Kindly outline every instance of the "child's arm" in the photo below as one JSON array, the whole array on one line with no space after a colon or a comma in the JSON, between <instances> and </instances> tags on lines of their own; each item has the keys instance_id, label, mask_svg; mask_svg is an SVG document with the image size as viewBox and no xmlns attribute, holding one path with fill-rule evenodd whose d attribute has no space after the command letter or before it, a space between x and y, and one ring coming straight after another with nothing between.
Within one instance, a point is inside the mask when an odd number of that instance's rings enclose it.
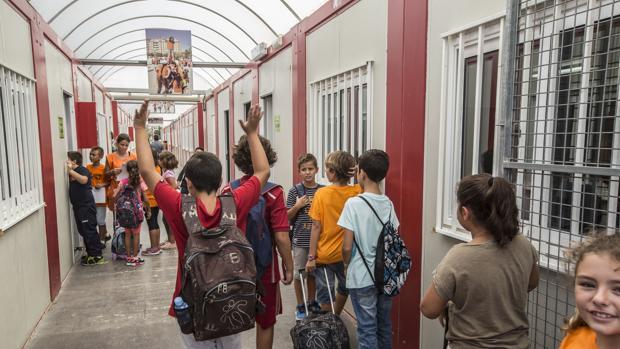
<instances>
[{"instance_id":1,"label":"child's arm","mask_svg":"<svg viewBox=\"0 0 620 349\"><path fill-rule=\"evenodd\" d=\"M528 288L528 292L529 292L537 288L539 283L539 268L537 262L535 261L532 267L532 269L529 277Z\"/></svg>"},{"instance_id":2,"label":"child's arm","mask_svg":"<svg viewBox=\"0 0 620 349\"><path fill-rule=\"evenodd\" d=\"M321 229L321 223L317 220L313 220L310 239L310 245L307 264L306 265L306 271L310 273L314 271L316 267L316 255L318 243L320 237Z\"/></svg>"},{"instance_id":3,"label":"child's arm","mask_svg":"<svg viewBox=\"0 0 620 349\"><path fill-rule=\"evenodd\" d=\"M148 133L146 129L146 123L148 115L148 100L145 100L139 110L135 112L134 119L135 142L139 168L142 177L147 185L152 194L155 192L155 187L162 177L156 170L151 148L148 139Z\"/></svg>"},{"instance_id":4,"label":"child's arm","mask_svg":"<svg viewBox=\"0 0 620 349\"><path fill-rule=\"evenodd\" d=\"M352 252L352 248L353 244L354 234L351 230L345 229L343 229L344 233L343 238L343 247L342 245L343 262L345 267L345 271L350 261Z\"/></svg>"},{"instance_id":5,"label":"child's arm","mask_svg":"<svg viewBox=\"0 0 620 349\"><path fill-rule=\"evenodd\" d=\"M291 208L287 210L287 214L289 221L293 220L296 216L299 211L307 205L309 204L309 200L306 195L303 196L297 199L296 204L291 207Z\"/></svg>"},{"instance_id":6,"label":"child's arm","mask_svg":"<svg viewBox=\"0 0 620 349\"><path fill-rule=\"evenodd\" d=\"M259 180L261 187L266 183L270 175L270 170L268 161L263 147L258 136L258 129L262 114L260 107L257 104L251 107L246 121L239 120L240 125L244 131L246 133L251 155L254 174Z\"/></svg>"},{"instance_id":7,"label":"child's arm","mask_svg":"<svg viewBox=\"0 0 620 349\"><path fill-rule=\"evenodd\" d=\"M146 218L149 219L151 215L151 211L150 204L146 195L144 191L145 190L141 190L141 198L144 208Z\"/></svg>"},{"instance_id":8,"label":"child's arm","mask_svg":"<svg viewBox=\"0 0 620 349\"><path fill-rule=\"evenodd\" d=\"M88 176L86 176L82 175L75 171L76 170L74 169L78 167L71 161L69 160L68 159L66 163L69 176L76 181L81 184L87 184L88 182Z\"/></svg>"},{"instance_id":9,"label":"child's arm","mask_svg":"<svg viewBox=\"0 0 620 349\"><path fill-rule=\"evenodd\" d=\"M173 177L168 177L167 176L166 181L172 188L176 190L178 186L177 180Z\"/></svg>"},{"instance_id":10,"label":"child's arm","mask_svg":"<svg viewBox=\"0 0 620 349\"><path fill-rule=\"evenodd\" d=\"M424 296L420 305L420 310L424 316L430 319L434 319L440 316L444 310L447 305L448 301L441 298L437 292L433 283L428 288Z\"/></svg>"}]
</instances>

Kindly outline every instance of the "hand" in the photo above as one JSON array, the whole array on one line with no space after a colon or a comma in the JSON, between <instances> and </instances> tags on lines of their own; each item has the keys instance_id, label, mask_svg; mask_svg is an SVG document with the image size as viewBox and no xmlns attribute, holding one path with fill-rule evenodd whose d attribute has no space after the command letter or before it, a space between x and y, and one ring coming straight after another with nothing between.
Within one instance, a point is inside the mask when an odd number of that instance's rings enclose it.
<instances>
[{"instance_id":1,"label":"hand","mask_svg":"<svg viewBox=\"0 0 620 349\"><path fill-rule=\"evenodd\" d=\"M70 160L66 160L67 171L69 171L74 170L77 166L74 162Z\"/></svg>"},{"instance_id":2,"label":"hand","mask_svg":"<svg viewBox=\"0 0 620 349\"><path fill-rule=\"evenodd\" d=\"M105 187L105 184L99 184L95 186L95 189L100 189Z\"/></svg>"},{"instance_id":3,"label":"hand","mask_svg":"<svg viewBox=\"0 0 620 349\"><path fill-rule=\"evenodd\" d=\"M145 99L140 108L140 109L135 111L134 119L133 122L134 128L145 128L149 113L148 108L149 100Z\"/></svg>"},{"instance_id":4,"label":"hand","mask_svg":"<svg viewBox=\"0 0 620 349\"><path fill-rule=\"evenodd\" d=\"M150 219L151 217L151 210L149 209L147 209L145 215L146 219Z\"/></svg>"},{"instance_id":5,"label":"hand","mask_svg":"<svg viewBox=\"0 0 620 349\"><path fill-rule=\"evenodd\" d=\"M348 175L351 177L355 177L358 171L358 167L357 165L355 166L350 168L348 172Z\"/></svg>"},{"instance_id":6,"label":"hand","mask_svg":"<svg viewBox=\"0 0 620 349\"><path fill-rule=\"evenodd\" d=\"M284 285L288 285L292 283L293 279L293 271L286 268L287 267L283 265L284 273L284 277L281 281Z\"/></svg>"},{"instance_id":7,"label":"hand","mask_svg":"<svg viewBox=\"0 0 620 349\"><path fill-rule=\"evenodd\" d=\"M300 209L304 207L310 203L310 201L306 194L304 196L297 198L296 204L295 205Z\"/></svg>"},{"instance_id":8,"label":"hand","mask_svg":"<svg viewBox=\"0 0 620 349\"><path fill-rule=\"evenodd\" d=\"M316 268L316 261L312 260L314 261L307 261L306 268L306 272L309 273L313 273Z\"/></svg>"},{"instance_id":9,"label":"hand","mask_svg":"<svg viewBox=\"0 0 620 349\"><path fill-rule=\"evenodd\" d=\"M259 124L263 114L259 105L253 105L250 109L248 116L246 121L239 120L240 125L241 127L247 135L253 134L258 132Z\"/></svg>"}]
</instances>

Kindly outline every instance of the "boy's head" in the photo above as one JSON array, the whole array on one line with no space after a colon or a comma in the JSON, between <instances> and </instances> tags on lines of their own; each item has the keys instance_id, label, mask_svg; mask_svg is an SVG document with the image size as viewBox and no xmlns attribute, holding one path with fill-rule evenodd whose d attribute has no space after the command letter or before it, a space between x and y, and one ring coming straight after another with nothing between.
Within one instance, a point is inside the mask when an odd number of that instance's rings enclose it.
<instances>
[{"instance_id":1,"label":"boy's head","mask_svg":"<svg viewBox=\"0 0 620 349\"><path fill-rule=\"evenodd\" d=\"M247 136L243 134L240 138L237 145L234 147L233 154L233 159L236 165L244 174L249 175L253 175L253 168L252 161L249 144L247 140ZM271 167L276 163L278 158L276 153L273 149L269 140L261 136L259 136L261 143L266 154L269 165Z\"/></svg>"},{"instance_id":2,"label":"boy's head","mask_svg":"<svg viewBox=\"0 0 620 349\"><path fill-rule=\"evenodd\" d=\"M191 195L195 196L199 192L205 192L208 194L212 193L218 190L221 184L222 178L222 167L218 157L209 152L198 152L191 157L186 163L185 178L187 179L188 189Z\"/></svg>"},{"instance_id":3,"label":"boy's head","mask_svg":"<svg viewBox=\"0 0 620 349\"><path fill-rule=\"evenodd\" d=\"M389 167L389 157L387 153L381 150L375 149L371 149L364 152L358 159L358 166L357 179L362 188L367 181L377 182L377 183L383 180L387 174Z\"/></svg>"},{"instance_id":4,"label":"boy's head","mask_svg":"<svg viewBox=\"0 0 620 349\"><path fill-rule=\"evenodd\" d=\"M355 160L353 156L349 153L345 151L334 151L328 155L325 161L325 168L327 175L328 180L333 183L335 182L340 183L344 183L348 182L351 177L348 172L355 166Z\"/></svg>"},{"instance_id":5,"label":"boy's head","mask_svg":"<svg viewBox=\"0 0 620 349\"><path fill-rule=\"evenodd\" d=\"M318 165L316 157L313 154L307 153L299 157L297 162L299 174L303 181L309 183L314 182L316 174L318 170Z\"/></svg>"},{"instance_id":6,"label":"boy's head","mask_svg":"<svg viewBox=\"0 0 620 349\"><path fill-rule=\"evenodd\" d=\"M103 148L102 148L98 146L91 148L89 156L91 162L96 163L97 163L103 158L104 152Z\"/></svg>"},{"instance_id":7,"label":"boy's head","mask_svg":"<svg viewBox=\"0 0 620 349\"><path fill-rule=\"evenodd\" d=\"M76 151L69 151L67 154L68 159L73 162L77 165L81 166L83 162L83 158L81 153Z\"/></svg>"},{"instance_id":8,"label":"boy's head","mask_svg":"<svg viewBox=\"0 0 620 349\"><path fill-rule=\"evenodd\" d=\"M194 153L202 152L205 150L201 147L196 147L194 151Z\"/></svg>"},{"instance_id":9,"label":"boy's head","mask_svg":"<svg viewBox=\"0 0 620 349\"><path fill-rule=\"evenodd\" d=\"M170 170L174 169L178 167L178 161L173 153L169 151L162 151L159 155L159 163L162 168L166 170Z\"/></svg>"},{"instance_id":10,"label":"boy's head","mask_svg":"<svg viewBox=\"0 0 620 349\"><path fill-rule=\"evenodd\" d=\"M158 141L160 140L160 136L158 134L154 134L153 139L155 140L153 141Z\"/></svg>"}]
</instances>

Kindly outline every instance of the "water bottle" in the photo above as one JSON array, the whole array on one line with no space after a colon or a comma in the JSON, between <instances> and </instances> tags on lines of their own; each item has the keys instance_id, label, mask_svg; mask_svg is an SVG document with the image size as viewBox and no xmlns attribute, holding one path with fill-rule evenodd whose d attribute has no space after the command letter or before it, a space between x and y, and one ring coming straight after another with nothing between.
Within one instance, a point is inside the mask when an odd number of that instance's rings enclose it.
<instances>
[{"instance_id":1,"label":"water bottle","mask_svg":"<svg viewBox=\"0 0 620 349\"><path fill-rule=\"evenodd\" d=\"M189 309L189 305L180 297L176 297L174 300L174 308L176 316L177 321L180 327L182 333L187 334L193 334L193 323Z\"/></svg>"}]
</instances>

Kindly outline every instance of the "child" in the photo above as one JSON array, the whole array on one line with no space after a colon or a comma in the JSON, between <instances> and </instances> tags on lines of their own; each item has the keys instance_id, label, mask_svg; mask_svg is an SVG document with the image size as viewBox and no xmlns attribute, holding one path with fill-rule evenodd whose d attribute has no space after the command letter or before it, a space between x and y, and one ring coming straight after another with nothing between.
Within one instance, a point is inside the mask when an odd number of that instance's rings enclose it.
<instances>
[{"instance_id":1,"label":"child","mask_svg":"<svg viewBox=\"0 0 620 349\"><path fill-rule=\"evenodd\" d=\"M134 120L136 144L141 173L149 188L154 194L165 216L171 227L176 239L178 254L178 267L177 278L173 298L180 295L181 287L181 279L184 262L185 247L188 240L188 233L183 219L181 207L181 194L164 182L162 177L154 172L155 167L148 142L148 133L145 127L147 118L148 102L146 101L136 113ZM186 165L186 180L188 189L191 195L196 198L197 215L202 226L206 228L219 227L222 210L217 194L222 182L222 166L217 156L208 152L200 152L191 157ZM245 231L247 216L251 208L257 203L260 193L261 187L266 183L270 173L268 161L258 138L258 128L262 114L259 106L253 106L250 110L247 121L240 123L247 136L253 167L253 175L238 188L232 191L236 209L236 222L240 230ZM195 341L194 336L183 334L182 339L184 348L206 348L241 349L241 338L240 333L199 343ZM168 313L174 317L174 310L172 304Z\"/></svg>"},{"instance_id":2,"label":"child","mask_svg":"<svg viewBox=\"0 0 620 349\"><path fill-rule=\"evenodd\" d=\"M100 162L104 155L104 151L101 147L98 146L91 148L89 156L91 163L86 166L92 177L92 185L93 195L96 197L101 197L100 201L96 203L96 214L99 231L99 239L105 243L110 240L111 236L107 233L106 220L107 206L105 192L106 183L105 176L105 166ZM103 195L94 195L98 193L103 191Z\"/></svg>"},{"instance_id":3,"label":"child","mask_svg":"<svg viewBox=\"0 0 620 349\"><path fill-rule=\"evenodd\" d=\"M538 286L537 252L525 236L519 233L518 210L513 186L503 178L484 174L463 177L457 189L458 210L457 215L459 223L472 234L472 242L459 244L451 248L435 271L432 283L426 291L420 306L423 315L432 319L439 317L444 311L447 303L450 322L446 336L451 348L473 347L529 348L528 321L526 310L528 292Z\"/></svg>"},{"instance_id":4,"label":"child","mask_svg":"<svg viewBox=\"0 0 620 349\"><path fill-rule=\"evenodd\" d=\"M126 265L129 266L143 265L144 261L139 255L139 249L141 224L144 218L139 216L134 218L137 222L137 226L124 226L120 217L119 206L126 195L130 195L130 193L125 193L126 189L134 190L139 202L140 209L143 208L146 218L150 219L150 209L148 201L145 194L146 186L141 180L138 164L137 160L131 160L126 163L126 168L128 173L128 177L121 180L115 194L116 202L117 219L119 220L119 224L125 229L125 236L124 236L127 259L126 258Z\"/></svg>"},{"instance_id":5,"label":"child","mask_svg":"<svg viewBox=\"0 0 620 349\"><path fill-rule=\"evenodd\" d=\"M178 184L173 170L178 167L178 161L173 153L168 151L163 151L159 156L159 165L163 172L163 177L166 182L174 189L178 189ZM176 249L176 245L174 235L171 230L164 216L163 221L166 231L169 240L161 244L161 249L167 250L172 249L172 250Z\"/></svg>"},{"instance_id":6,"label":"child","mask_svg":"<svg viewBox=\"0 0 620 349\"><path fill-rule=\"evenodd\" d=\"M80 152L70 150L66 164L70 182L69 187L69 194L71 203L73 207L74 215L78 232L83 238L87 253L87 256L82 257L81 264L87 266L105 264L106 262L102 255L102 246L97 232L96 207L92 191L91 183L92 177L88 170L82 166L82 156Z\"/></svg>"},{"instance_id":7,"label":"child","mask_svg":"<svg viewBox=\"0 0 620 349\"><path fill-rule=\"evenodd\" d=\"M276 322L276 316L282 313L279 284L281 278L277 254L274 249L272 262L260 279L264 290L261 300L265 305L265 312L256 316L256 340L258 349L271 349L273 344L274 326ZM284 204L284 194L281 186L276 186L262 195L265 200L265 221L269 227L276 247L282 259L285 275L282 282L287 285L292 282L293 272L293 265L290 247L288 218L286 208ZM239 140L233 151L233 159L236 165L245 175L238 180L239 185L245 183L253 174L252 158L248 137L244 135ZM266 155L270 168L277 162L277 154L273 149L269 140L259 135L259 139ZM236 186L233 182L228 186L222 189L223 194Z\"/></svg>"},{"instance_id":8,"label":"child","mask_svg":"<svg viewBox=\"0 0 620 349\"><path fill-rule=\"evenodd\" d=\"M311 273L317 268L316 280L317 290L327 289L324 278L324 269L331 271L335 274L338 282L334 312L339 315L343 308L348 296L348 292L345 285L345 273L342 254L343 230L337 224L339 218L346 201L350 198L360 194L361 190L359 185L349 186L348 183L352 175L349 171L355 166L355 160L350 153L342 151L336 151L329 154L326 159L325 166L327 177L332 184L318 190L315 194L309 213L313 221L312 226L309 252L306 265L306 272ZM330 304L319 298L323 310L330 310ZM312 299L314 295L310 294L308 299Z\"/></svg>"},{"instance_id":9,"label":"child","mask_svg":"<svg viewBox=\"0 0 620 349\"><path fill-rule=\"evenodd\" d=\"M391 333L391 311L392 299L376 288L373 282L373 277L367 269L374 270L375 255L379 235L382 231L384 222L391 222L394 228L398 229L399 223L391 201L388 197L381 192L380 183L385 177L389 168L389 157L384 151L374 149L363 152L358 161L357 180L364 192L359 196L350 199L346 202L338 223L344 230L344 238L342 250L346 274L346 286L350 294L357 321L357 328L359 348L375 348L390 349L392 344ZM353 252L354 239L356 248ZM380 217L381 221L377 218L374 212ZM366 259L367 268L362 257Z\"/></svg>"},{"instance_id":10,"label":"child","mask_svg":"<svg viewBox=\"0 0 620 349\"><path fill-rule=\"evenodd\" d=\"M143 255L148 256L153 256L161 254L160 241L160 229L158 219L159 221L159 208L156 200L152 193L146 188L145 192L151 212L150 216L147 220L147 224L149 232L150 247L146 249L143 253ZM158 162L158 154L157 149L152 147L152 155L155 161ZM159 174L163 173L160 166L156 166L155 171Z\"/></svg>"},{"instance_id":11,"label":"child","mask_svg":"<svg viewBox=\"0 0 620 349\"><path fill-rule=\"evenodd\" d=\"M570 252L569 256L574 267L575 283L574 287L576 311L573 317L569 321L566 328L567 334L561 344L560 349L611 349L620 348L620 231L614 234L608 235L600 233L582 243Z\"/></svg>"},{"instance_id":12,"label":"child","mask_svg":"<svg viewBox=\"0 0 620 349\"><path fill-rule=\"evenodd\" d=\"M299 176L302 178L302 182L297 184L289 190L286 203L287 209L287 214L290 224L293 228L292 246L293 250L294 276L294 284L297 301L296 314L295 312L296 320L302 320L306 315L306 307L303 302L302 286L299 273L299 269L304 269L307 261L312 223L308 213L312 201L317 190L324 186L316 183L315 178L318 168L317 160L314 155L308 153L300 156L297 163L298 165ZM307 275L306 282L309 294L316 295L316 287L315 280L313 275ZM307 306L315 311L320 310L317 301L309 298Z\"/></svg>"}]
</instances>

